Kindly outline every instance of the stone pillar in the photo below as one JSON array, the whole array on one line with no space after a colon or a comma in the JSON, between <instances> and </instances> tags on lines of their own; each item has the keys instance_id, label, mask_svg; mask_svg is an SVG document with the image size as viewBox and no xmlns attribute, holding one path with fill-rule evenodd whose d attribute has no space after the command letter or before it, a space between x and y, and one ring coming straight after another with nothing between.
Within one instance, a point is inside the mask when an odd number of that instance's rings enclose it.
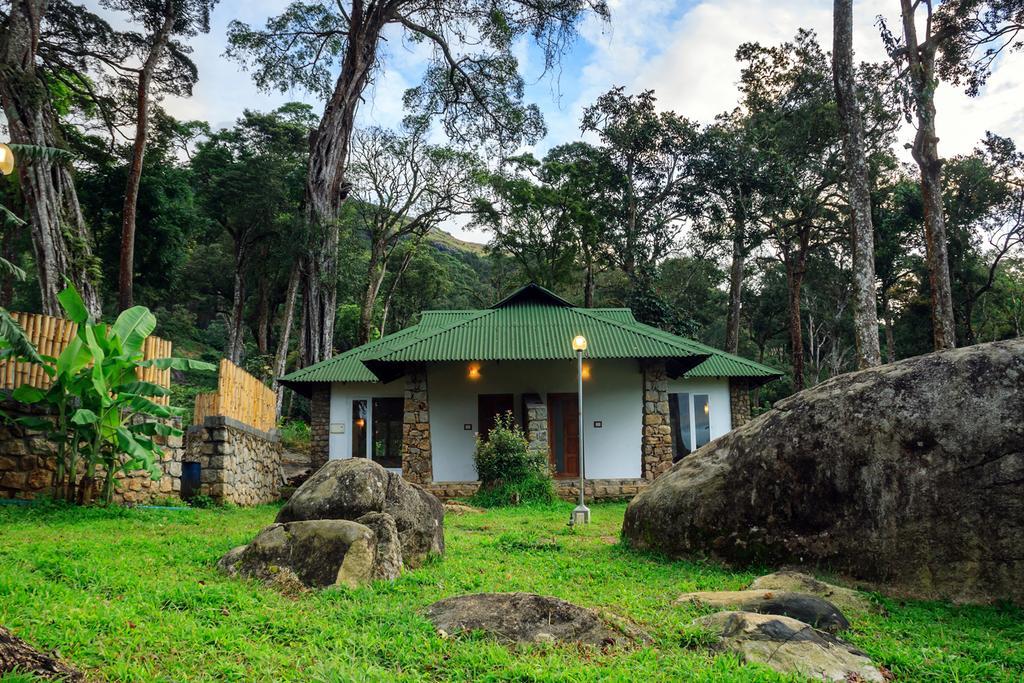
<instances>
[{"instance_id":1,"label":"stone pillar","mask_svg":"<svg viewBox=\"0 0 1024 683\"><path fill-rule=\"evenodd\" d=\"M433 480L428 390L426 369L422 367L412 370L406 377L406 386L404 394L403 438L402 447L402 465L403 477L408 481L419 484L430 484Z\"/></svg>"},{"instance_id":2,"label":"stone pillar","mask_svg":"<svg viewBox=\"0 0 1024 683\"><path fill-rule=\"evenodd\" d=\"M668 381L664 361L642 361L643 383L643 425L642 448L642 478L652 480L672 466L673 450L668 393Z\"/></svg>"},{"instance_id":3,"label":"stone pillar","mask_svg":"<svg viewBox=\"0 0 1024 683\"><path fill-rule=\"evenodd\" d=\"M548 418L547 407L538 394L528 394L523 397L525 429L525 433L530 449L549 453L548 424Z\"/></svg>"},{"instance_id":4,"label":"stone pillar","mask_svg":"<svg viewBox=\"0 0 1024 683\"><path fill-rule=\"evenodd\" d=\"M329 461L329 444L331 385L327 383L319 383L313 385L310 401L310 430L311 434L310 453L310 465L311 469L314 473Z\"/></svg>"},{"instance_id":5,"label":"stone pillar","mask_svg":"<svg viewBox=\"0 0 1024 683\"><path fill-rule=\"evenodd\" d=\"M734 429L748 422L751 418L751 411L750 390L749 383L744 378L730 378L729 383L731 426Z\"/></svg>"}]
</instances>

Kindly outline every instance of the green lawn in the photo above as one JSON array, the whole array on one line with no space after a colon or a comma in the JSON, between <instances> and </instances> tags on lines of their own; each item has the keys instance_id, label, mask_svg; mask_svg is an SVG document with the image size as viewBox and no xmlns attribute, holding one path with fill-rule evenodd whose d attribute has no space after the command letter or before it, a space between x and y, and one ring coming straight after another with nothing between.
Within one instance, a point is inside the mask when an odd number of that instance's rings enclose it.
<instances>
[{"instance_id":1,"label":"green lawn","mask_svg":"<svg viewBox=\"0 0 1024 683\"><path fill-rule=\"evenodd\" d=\"M447 557L397 580L354 591L331 590L290 599L262 586L221 577L213 566L222 552L247 541L274 517L275 508L178 511L77 510L0 507L0 623L42 648L53 649L97 680L299 680L303 681L380 680L695 680L783 680L766 669L741 665L732 656L710 654L699 646L700 633L685 628L699 609L672 605L677 594L698 589L739 589L756 574L633 553L617 543L624 505L596 505L593 525L574 535L565 526L570 505L551 510L513 510L447 517ZM1018 681L1024 678L1024 611L1006 607L970 607L886 601L889 614L856 620L849 638L904 681ZM478 591L529 591L550 594L630 618L653 636L652 646L609 654L555 646L510 649L478 637L442 640L417 612L440 597Z\"/></svg>"}]
</instances>

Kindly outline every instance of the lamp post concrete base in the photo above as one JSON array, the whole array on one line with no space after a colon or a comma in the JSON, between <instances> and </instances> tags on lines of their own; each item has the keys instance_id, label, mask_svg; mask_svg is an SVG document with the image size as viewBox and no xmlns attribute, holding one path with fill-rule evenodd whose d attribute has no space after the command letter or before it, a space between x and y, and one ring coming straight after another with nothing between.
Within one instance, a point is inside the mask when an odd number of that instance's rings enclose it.
<instances>
[{"instance_id":1,"label":"lamp post concrete base","mask_svg":"<svg viewBox=\"0 0 1024 683\"><path fill-rule=\"evenodd\" d=\"M588 524L590 523L590 509L584 505L582 503L572 510L570 521L570 526L574 526Z\"/></svg>"}]
</instances>

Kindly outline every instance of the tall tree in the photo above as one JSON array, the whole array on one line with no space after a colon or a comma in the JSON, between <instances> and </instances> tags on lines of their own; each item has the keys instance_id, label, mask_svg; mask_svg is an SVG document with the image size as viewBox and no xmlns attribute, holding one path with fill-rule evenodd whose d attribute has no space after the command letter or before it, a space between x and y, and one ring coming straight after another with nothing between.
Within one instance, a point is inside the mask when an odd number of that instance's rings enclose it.
<instances>
[{"instance_id":1,"label":"tall tree","mask_svg":"<svg viewBox=\"0 0 1024 683\"><path fill-rule=\"evenodd\" d=\"M363 344L370 340L377 299L390 268L394 270L399 280L414 252L408 251L395 263L395 250L402 241L419 242L442 221L471 209L478 163L472 154L426 143L426 130L421 126L415 126L404 135L376 127L356 132L349 165L356 228L366 233L371 246L367 272L367 286L362 302L357 342Z\"/></svg>"},{"instance_id":2,"label":"tall tree","mask_svg":"<svg viewBox=\"0 0 1024 683\"><path fill-rule=\"evenodd\" d=\"M938 71L940 77L957 85L963 85L969 95L976 96L990 75L993 64L999 56L1007 52L1024 49L1024 0L945 0L936 11L937 32L945 38L941 43Z\"/></svg>"},{"instance_id":3,"label":"tall tree","mask_svg":"<svg viewBox=\"0 0 1024 683\"><path fill-rule=\"evenodd\" d=\"M853 0L835 0L832 65L834 86L842 131L852 242L853 315L858 367L863 368L881 364L874 264L874 247L869 176L865 147L863 122L858 101L853 55Z\"/></svg>"},{"instance_id":4,"label":"tall tree","mask_svg":"<svg viewBox=\"0 0 1024 683\"><path fill-rule=\"evenodd\" d=\"M133 306L134 260L137 203L149 128L151 96L167 93L189 96L197 77L197 69L188 56L192 49L174 37L189 38L209 31L209 13L218 0L102 0L102 4L110 9L126 12L133 23L142 25L145 34L131 34L142 63L137 68L123 64L115 67L123 80L134 85L134 137L123 202L118 295L118 308L123 310Z\"/></svg>"},{"instance_id":5,"label":"tall tree","mask_svg":"<svg viewBox=\"0 0 1024 683\"><path fill-rule=\"evenodd\" d=\"M900 0L903 40L897 38L882 24L883 35L890 54L897 64L905 66L906 92L905 99L916 120L916 131L911 153L919 169L924 213L924 229L929 278L934 348L938 350L956 347L956 342L946 228L942 202L942 159L939 155L934 94L938 83L936 75L936 55L943 41L950 37L950 32L936 30L932 0ZM925 16L923 34L919 36L917 11L923 7Z\"/></svg>"},{"instance_id":6,"label":"tall tree","mask_svg":"<svg viewBox=\"0 0 1024 683\"><path fill-rule=\"evenodd\" d=\"M89 13L57 0L12 0L7 9L0 8L0 97L12 142L50 149L64 147L60 125L47 85L48 79L58 80L79 89L88 89L88 80L76 72L93 46L90 42L105 42L113 33L109 26ZM43 312L52 315L62 315L57 295L65 286L65 278L73 282L91 314L99 316L101 305L96 275L99 270L92 254L92 238L81 211L70 166L63 155L44 154L18 165L18 172L28 211Z\"/></svg>"},{"instance_id":7,"label":"tall tree","mask_svg":"<svg viewBox=\"0 0 1024 683\"><path fill-rule=\"evenodd\" d=\"M254 76L258 86L286 90L300 86L324 96L327 102L319 127L312 137L304 206L308 245L304 260L302 355L306 363L318 362L331 354L336 301L339 210L352 191L347 175L350 143L355 127L355 113L374 72L383 67L378 48L389 26L399 29L408 40L433 46L422 83L405 94L406 105L415 112L438 116L452 140L489 139L506 148L537 138L544 129L538 108L523 103L524 85L513 50L519 37L531 36L538 44L546 69L554 66L575 36L577 23L588 11L607 18L606 0L350 0L336 3L293 3L261 30L234 21L229 30L229 54L255 67Z\"/></svg>"},{"instance_id":8,"label":"tall tree","mask_svg":"<svg viewBox=\"0 0 1024 683\"><path fill-rule=\"evenodd\" d=\"M233 128L217 132L199 145L193 161L196 177L197 191L207 213L231 238L234 261L234 278L232 302L228 318L229 324L227 357L238 364L243 357L244 315L253 258L258 247L279 232L292 230L296 223L301 200L309 132L316 121L308 105L289 103L270 113L246 111Z\"/></svg>"},{"instance_id":9,"label":"tall tree","mask_svg":"<svg viewBox=\"0 0 1024 683\"><path fill-rule=\"evenodd\" d=\"M729 253L729 293L726 317L725 350L736 354L739 349L742 299L747 257L762 241L763 236L756 226L764 211L766 188L771 184L765 176L765 142L757 138L758 131L751 125L751 119L740 110L718 115L714 123L703 131L696 173L704 200L702 211L696 223L696 238L711 247L726 242Z\"/></svg>"},{"instance_id":10,"label":"tall tree","mask_svg":"<svg viewBox=\"0 0 1024 683\"><path fill-rule=\"evenodd\" d=\"M693 166L697 158L698 128L696 124L673 112L657 112L654 92L649 90L630 96L619 86L600 96L595 103L584 110L581 131L596 133L617 179L613 213L607 227L616 264L632 279L638 279L655 268L658 262L670 253L685 220L697 214L698 206Z\"/></svg>"}]
</instances>

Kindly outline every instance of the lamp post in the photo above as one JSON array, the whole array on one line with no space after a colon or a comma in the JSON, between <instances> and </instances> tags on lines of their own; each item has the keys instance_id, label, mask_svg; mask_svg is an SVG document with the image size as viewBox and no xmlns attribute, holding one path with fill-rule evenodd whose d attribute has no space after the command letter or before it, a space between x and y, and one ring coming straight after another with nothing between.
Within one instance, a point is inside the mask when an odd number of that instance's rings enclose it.
<instances>
[{"instance_id":1,"label":"lamp post","mask_svg":"<svg viewBox=\"0 0 1024 683\"><path fill-rule=\"evenodd\" d=\"M579 461L579 504L572 512L570 523L572 526L590 523L590 510L585 506L584 497L585 455L584 442L583 388L583 353L587 347L587 339L581 335L577 335L572 341L572 348L576 351L578 376L578 439Z\"/></svg>"},{"instance_id":2,"label":"lamp post","mask_svg":"<svg viewBox=\"0 0 1024 683\"><path fill-rule=\"evenodd\" d=\"M0 172L4 175L9 175L13 172L15 163L13 151L11 149L7 144L0 143Z\"/></svg>"}]
</instances>

